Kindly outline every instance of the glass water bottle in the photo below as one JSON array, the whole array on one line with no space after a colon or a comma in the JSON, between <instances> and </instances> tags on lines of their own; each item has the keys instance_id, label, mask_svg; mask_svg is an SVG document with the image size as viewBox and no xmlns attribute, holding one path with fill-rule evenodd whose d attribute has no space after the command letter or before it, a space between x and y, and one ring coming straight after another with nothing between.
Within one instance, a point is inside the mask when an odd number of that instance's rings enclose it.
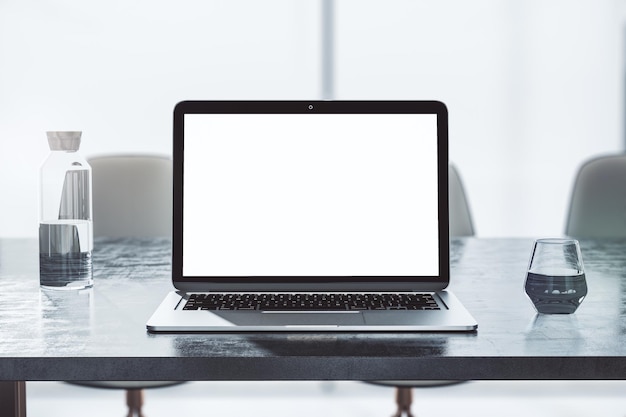
<instances>
[{"instance_id":1,"label":"glass water bottle","mask_svg":"<svg viewBox=\"0 0 626 417\"><path fill-rule=\"evenodd\" d=\"M81 140L81 132L47 132L50 154L43 164L40 171L40 208L39 212L40 284L43 289L83 289L93 286L92 265L93 233L91 187L92 189L91 168L85 159L78 152Z\"/></svg>"}]
</instances>

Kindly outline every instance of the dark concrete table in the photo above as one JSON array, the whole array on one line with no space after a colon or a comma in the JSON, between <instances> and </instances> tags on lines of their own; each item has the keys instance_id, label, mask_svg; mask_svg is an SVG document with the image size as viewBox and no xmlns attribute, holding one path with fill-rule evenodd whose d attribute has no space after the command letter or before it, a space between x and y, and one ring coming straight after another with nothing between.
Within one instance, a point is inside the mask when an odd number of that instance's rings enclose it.
<instances>
[{"instance_id":1,"label":"dark concrete table","mask_svg":"<svg viewBox=\"0 0 626 417\"><path fill-rule=\"evenodd\" d=\"M13 381L44 380L397 380L426 379L465 380L500 379L626 379L626 241L581 241L590 293L574 315L536 315L522 288L532 243L531 239L467 239L452 240L452 282L450 287L472 313L479 323L478 331L470 333L351 333L149 334L144 326L148 318L172 286L170 280L170 242L166 240L97 240L94 255L94 289L81 292L47 292L39 290L37 244L35 240L0 239L0 382L0 399L22 397L23 384Z\"/></svg>"}]
</instances>

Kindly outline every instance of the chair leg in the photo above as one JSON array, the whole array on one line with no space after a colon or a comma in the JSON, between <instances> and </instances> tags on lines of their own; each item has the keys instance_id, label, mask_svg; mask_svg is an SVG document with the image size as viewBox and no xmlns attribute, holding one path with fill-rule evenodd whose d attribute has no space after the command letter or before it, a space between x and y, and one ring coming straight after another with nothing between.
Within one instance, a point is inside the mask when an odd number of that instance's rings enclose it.
<instances>
[{"instance_id":1,"label":"chair leg","mask_svg":"<svg viewBox=\"0 0 626 417\"><path fill-rule=\"evenodd\" d=\"M128 417L144 417L142 411L142 407L144 403L144 393L142 389L127 389L126 392L126 400L128 408Z\"/></svg>"},{"instance_id":2,"label":"chair leg","mask_svg":"<svg viewBox=\"0 0 626 417\"><path fill-rule=\"evenodd\" d=\"M412 398L412 388L408 387L396 387L396 394L397 412L391 417L402 417L403 413L408 417L414 417L411 412Z\"/></svg>"}]
</instances>

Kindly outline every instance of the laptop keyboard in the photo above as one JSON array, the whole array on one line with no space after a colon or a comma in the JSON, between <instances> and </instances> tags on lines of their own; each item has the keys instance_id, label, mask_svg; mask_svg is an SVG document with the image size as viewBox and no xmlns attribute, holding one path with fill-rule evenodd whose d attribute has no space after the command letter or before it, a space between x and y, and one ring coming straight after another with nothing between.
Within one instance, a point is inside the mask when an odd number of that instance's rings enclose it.
<instances>
[{"instance_id":1,"label":"laptop keyboard","mask_svg":"<svg viewBox=\"0 0 626 417\"><path fill-rule=\"evenodd\" d=\"M280 293L276 294L266 293L235 293L228 293L224 294L216 293L192 293L182 310L249 310L272 311L317 311L372 310L440 310L440 307L431 293L389 294L385 293L379 294L370 293L360 294L353 294L333 293L329 294L303 293Z\"/></svg>"}]
</instances>

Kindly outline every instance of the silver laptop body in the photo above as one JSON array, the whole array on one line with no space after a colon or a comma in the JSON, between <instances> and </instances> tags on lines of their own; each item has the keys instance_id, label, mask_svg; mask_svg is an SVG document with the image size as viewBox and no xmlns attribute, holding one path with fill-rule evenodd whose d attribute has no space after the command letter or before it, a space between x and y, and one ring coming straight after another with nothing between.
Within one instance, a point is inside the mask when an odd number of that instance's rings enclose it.
<instances>
[{"instance_id":1,"label":"silver laptop body","mask_svg":"<svg viewBox=\"0 0 626 417\"><path fill-rule=\"evenodd\" d=\"M478 327L476 321L449 290L448 181L448 122L446 105L433 101L184 101L174 109L174 166L172 258L173 289L146 323L150 332L238 331L473 331ZM360 298L376 299L421 297L429 300L426 308L379 304L365 308L361 305L315 308L306 303L297 308L280 306L272 300L288 296L295 299ZM259 306L241 305L241 299L272 299ZM197 299L221 298L219 306L197 303Z\"/></svg>"}]
</instances>

